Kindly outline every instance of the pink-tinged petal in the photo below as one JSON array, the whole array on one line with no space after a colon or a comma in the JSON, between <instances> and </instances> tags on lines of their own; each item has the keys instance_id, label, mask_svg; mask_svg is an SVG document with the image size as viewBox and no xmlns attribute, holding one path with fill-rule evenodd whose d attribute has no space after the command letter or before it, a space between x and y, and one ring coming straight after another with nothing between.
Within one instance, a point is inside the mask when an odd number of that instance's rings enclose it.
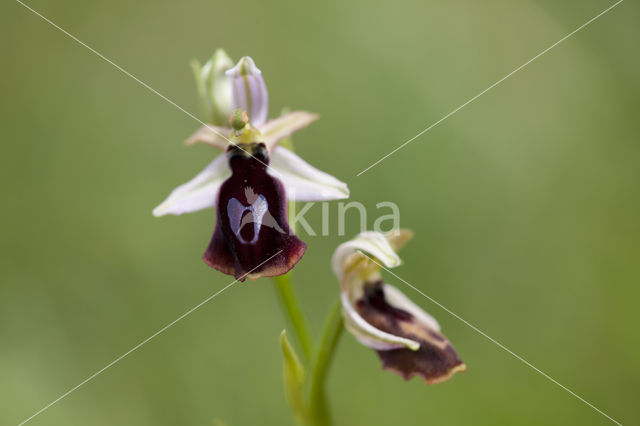
<instances>
[{"instance_id":1,"label":"pink-tinged petal","mask_svg":"<svg viewBox=\"0 0 640 426\"><path fill-rule=\"evenodd\" d=\"M217 157L202 171L198 175L188 182L174 189L168 197L159 205L153 211L153 215L157 217L169 214L176 215L198 211L206 208L213 207L220 187L224 181L231 174L224 154Z\"/></svg>"},{"instance_id":2,"label":"pink-tinged petal","mask_svg":"<svg viewBox=\"0 0 640 426\"><path fill-rule=\"evenodd\" d=\"M231 132L230 128L211 125L205 125L197 129L188 139L184 140L186 145L192 145L198 143L203 143L222 150L225 151L229 143L229 136Z\"/></svg>"},{"instance_id":3,"label":"pink-tinged petal","mask_svg":"<svg viewBox=\"0 0 640 426\"><path fill-rule=\"evenodd\" d=\"M344 199L349 197L349 190L346 184L332 176L315 168L301 158L290 150L279 146L272 151L269 173L283 182L286 190L287 199L291 201L322 201L329 200Z\"/></svg>"},{"instance_id":4,"label":"pink-tinged petal","mask_svg":"<svg viewBox=\"0 0 640 426\"><path fill-rule=\"evenodd\" d=\"M306 245L293 234L287 222L286 199L284 188L281 182L267 173L266 166L270 161L265 145L253 143L229 147L227 155L232 174L220 187L216 204L216 225L212 239L203 257L207 264L224 273L232 275L243 282L246 277L253 279L260 277L281 275L293 268L305 252Z\"/></svg>"},{"instance_id":5,"label":"pink-tinged petal","mask_svg":"<svg viewBox=\"0 0 640 426\"><path fill-rule=\"evenodd\" d=\"M232 91L232 108L245 110L248 113L250 122L257 127L261 126L266 121L268 113L268 92L261 72L250 57L245 56L232 68L225 73L231 79Z\"/></svg>"},{"instance_id":6,"label":"pink-tinged petal","mask_svg":"<svg viewBox=\"0 0 640 426\"><path fill-rule=\"evenodd\" d=\"M307 111L299 110L287 113L275 119L270 120L260 126L260 130L265 140L265 143L269 151L273 151L277 143L281 140L289 137L295 132L307 126L318 119L319 115Z\"/></svg>"}]
</instances>

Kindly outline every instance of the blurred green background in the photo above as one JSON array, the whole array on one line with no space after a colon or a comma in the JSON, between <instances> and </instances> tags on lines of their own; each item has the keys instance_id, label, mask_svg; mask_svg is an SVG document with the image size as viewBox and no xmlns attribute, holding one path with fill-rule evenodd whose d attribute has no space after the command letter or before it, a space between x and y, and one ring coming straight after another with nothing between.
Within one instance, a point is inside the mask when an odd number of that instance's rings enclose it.
<instances>
[{"instance_id":1,"label":"blurred green background","mask_svg":"<svg viewBox=\"0 0 640 426\"><path fill-rule=\"evenodd\" d=\"M272 116L285 106L319 112L322 119L296 136L297 152L311 163L349 183L353 199L369 207L369 228L377 216L376 203L392 200L401 207L401 225L415 230L416 238L404 249L398 274L624 424L639 424L640 349L638 300L640 275L640 58L638 54L640 6L628 0L361 177L355 174L612 4L602 0L572 1L348 1L304 2L282 1L95 2L31 0L28 4L188 110L198 112L189 59L206 60L216 47L224 47L234 59L250 54L263 71L270 91ZM0 424L15 425L231 281L200 261L214 225L213 211L156 219L150 213L172 188L194 176L215 154L205 146L186 148L181 143L199 124L15 2L5 0L0 7L2 51L0 117L3 139L0 149L2 209L0 256ZM236 285L30 422L34 425L210 425L218 417L230 426L294 424L282 393L279 332L287 326L270 279ZM344 334L329 379L330 400L337 425L474 425L605 424L609 421L392 277L386 277L437 318L469 368L446 383L429 387L382 370L375 354ZM337 205L332 203L332 236L301 236L310 247L295 271L295 286L316 333L339 289L328 263L334 248L347 237L335 236ZM311 224L320 227L320 205L315 205L308 216ZM350 236L358 231L357 216L348 217Z\"/></svg>"}]
</instances>

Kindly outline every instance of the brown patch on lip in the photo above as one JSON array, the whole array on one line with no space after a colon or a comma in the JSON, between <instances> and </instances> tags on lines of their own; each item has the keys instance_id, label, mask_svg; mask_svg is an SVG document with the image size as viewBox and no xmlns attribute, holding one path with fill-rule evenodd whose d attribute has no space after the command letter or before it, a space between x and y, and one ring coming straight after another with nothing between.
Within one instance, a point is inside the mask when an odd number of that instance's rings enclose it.
<instances>
[{"instance_id":1,"label":"brown patch on lip","mask_svg":"<svg viewBox=\"0 0 640 426\"><path fill-rule=\"evenodd\" d=\"M438 331L419 321L408 312L390 305L386 302L382 280L365 284L363 297L356 302L356 310L368 323L382 331L416 341L420 343L419 349L414 351L407 348L394 349L384 351L380 350L376 351L383 363L383 368L395 372L407 380L417 375L421 377L425 383L430 384L440 383L447 380L456 372L465 371L466 367L449 341Z\"/></svg>"}]
</instances>

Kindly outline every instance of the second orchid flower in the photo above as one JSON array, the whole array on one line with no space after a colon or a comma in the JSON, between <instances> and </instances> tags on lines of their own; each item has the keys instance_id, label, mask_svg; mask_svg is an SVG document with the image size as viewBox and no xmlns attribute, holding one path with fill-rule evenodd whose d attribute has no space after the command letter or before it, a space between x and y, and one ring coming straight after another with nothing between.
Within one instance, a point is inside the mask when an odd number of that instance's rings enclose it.
<instances>
[{"instance_id":1,"label":"second orchid flower","mask_svg":"<svg viewBox=\"0 0 640 426\"><path fill-rule=\"evenodd\" d=\"M401 261L395 252L411 238L412 232L405 230L397 230L386 234L375 232L363 232L352 240L342 244L336 250L332 259L332 267L340 282L343 313L345 327L363 344L375 350L382 361L383 368L396 372L407 380L416 375L421 377L425 383L430 384L446 381L456 372L465 371L466 367L451 344L441 332L437 321L414 303L397 288L384 282L380 274L382 267L392 268L400 265Z\"/></svg>"}]
</instances>

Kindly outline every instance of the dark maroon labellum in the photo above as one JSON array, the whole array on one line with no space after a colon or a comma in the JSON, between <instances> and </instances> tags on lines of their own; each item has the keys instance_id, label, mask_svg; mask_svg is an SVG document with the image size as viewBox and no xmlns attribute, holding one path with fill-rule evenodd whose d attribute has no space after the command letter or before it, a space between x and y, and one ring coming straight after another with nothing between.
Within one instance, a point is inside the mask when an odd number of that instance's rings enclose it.
<instances>
[{"instance_id":1,"label":"dark maroon labellum","mask_svg":"<svg viewBox=\"0 0 640 426\"><path fill-rule=\"evenodd\" d=\"M361 316L368 322L378 329L394 335L404 337L420 343L420 348L416 351L405 348L377 351L384 368L395 372L407 380L416 375L421 377L426 384L438 383L447 380L457 371L464 371L466 368L451 344L440 332L419 321L410 313L389 304L385 297L384 286L381 281L365 283L363 297L357 301L356 308Z\"/></svg>"},{"instance_id":2,"label":"dark maroon labellum","mask_svg":"<svg viewBox=\"0 0 640 426\"><path fill-rule=\"evenodd\" d=\"M292 269L305 252L306 244L297 238L289 228L286 212L286 196L284 187L280 181L267 173L269 158L267 150L263 142L230 146L227 152L228 161L232 174L220 187L216 204L216 225L212 239L203 257L206 263L212 267L241 281L248 276L253 279L263 276L274 276L281 275Z\"/></svg>"}]
</instances>

